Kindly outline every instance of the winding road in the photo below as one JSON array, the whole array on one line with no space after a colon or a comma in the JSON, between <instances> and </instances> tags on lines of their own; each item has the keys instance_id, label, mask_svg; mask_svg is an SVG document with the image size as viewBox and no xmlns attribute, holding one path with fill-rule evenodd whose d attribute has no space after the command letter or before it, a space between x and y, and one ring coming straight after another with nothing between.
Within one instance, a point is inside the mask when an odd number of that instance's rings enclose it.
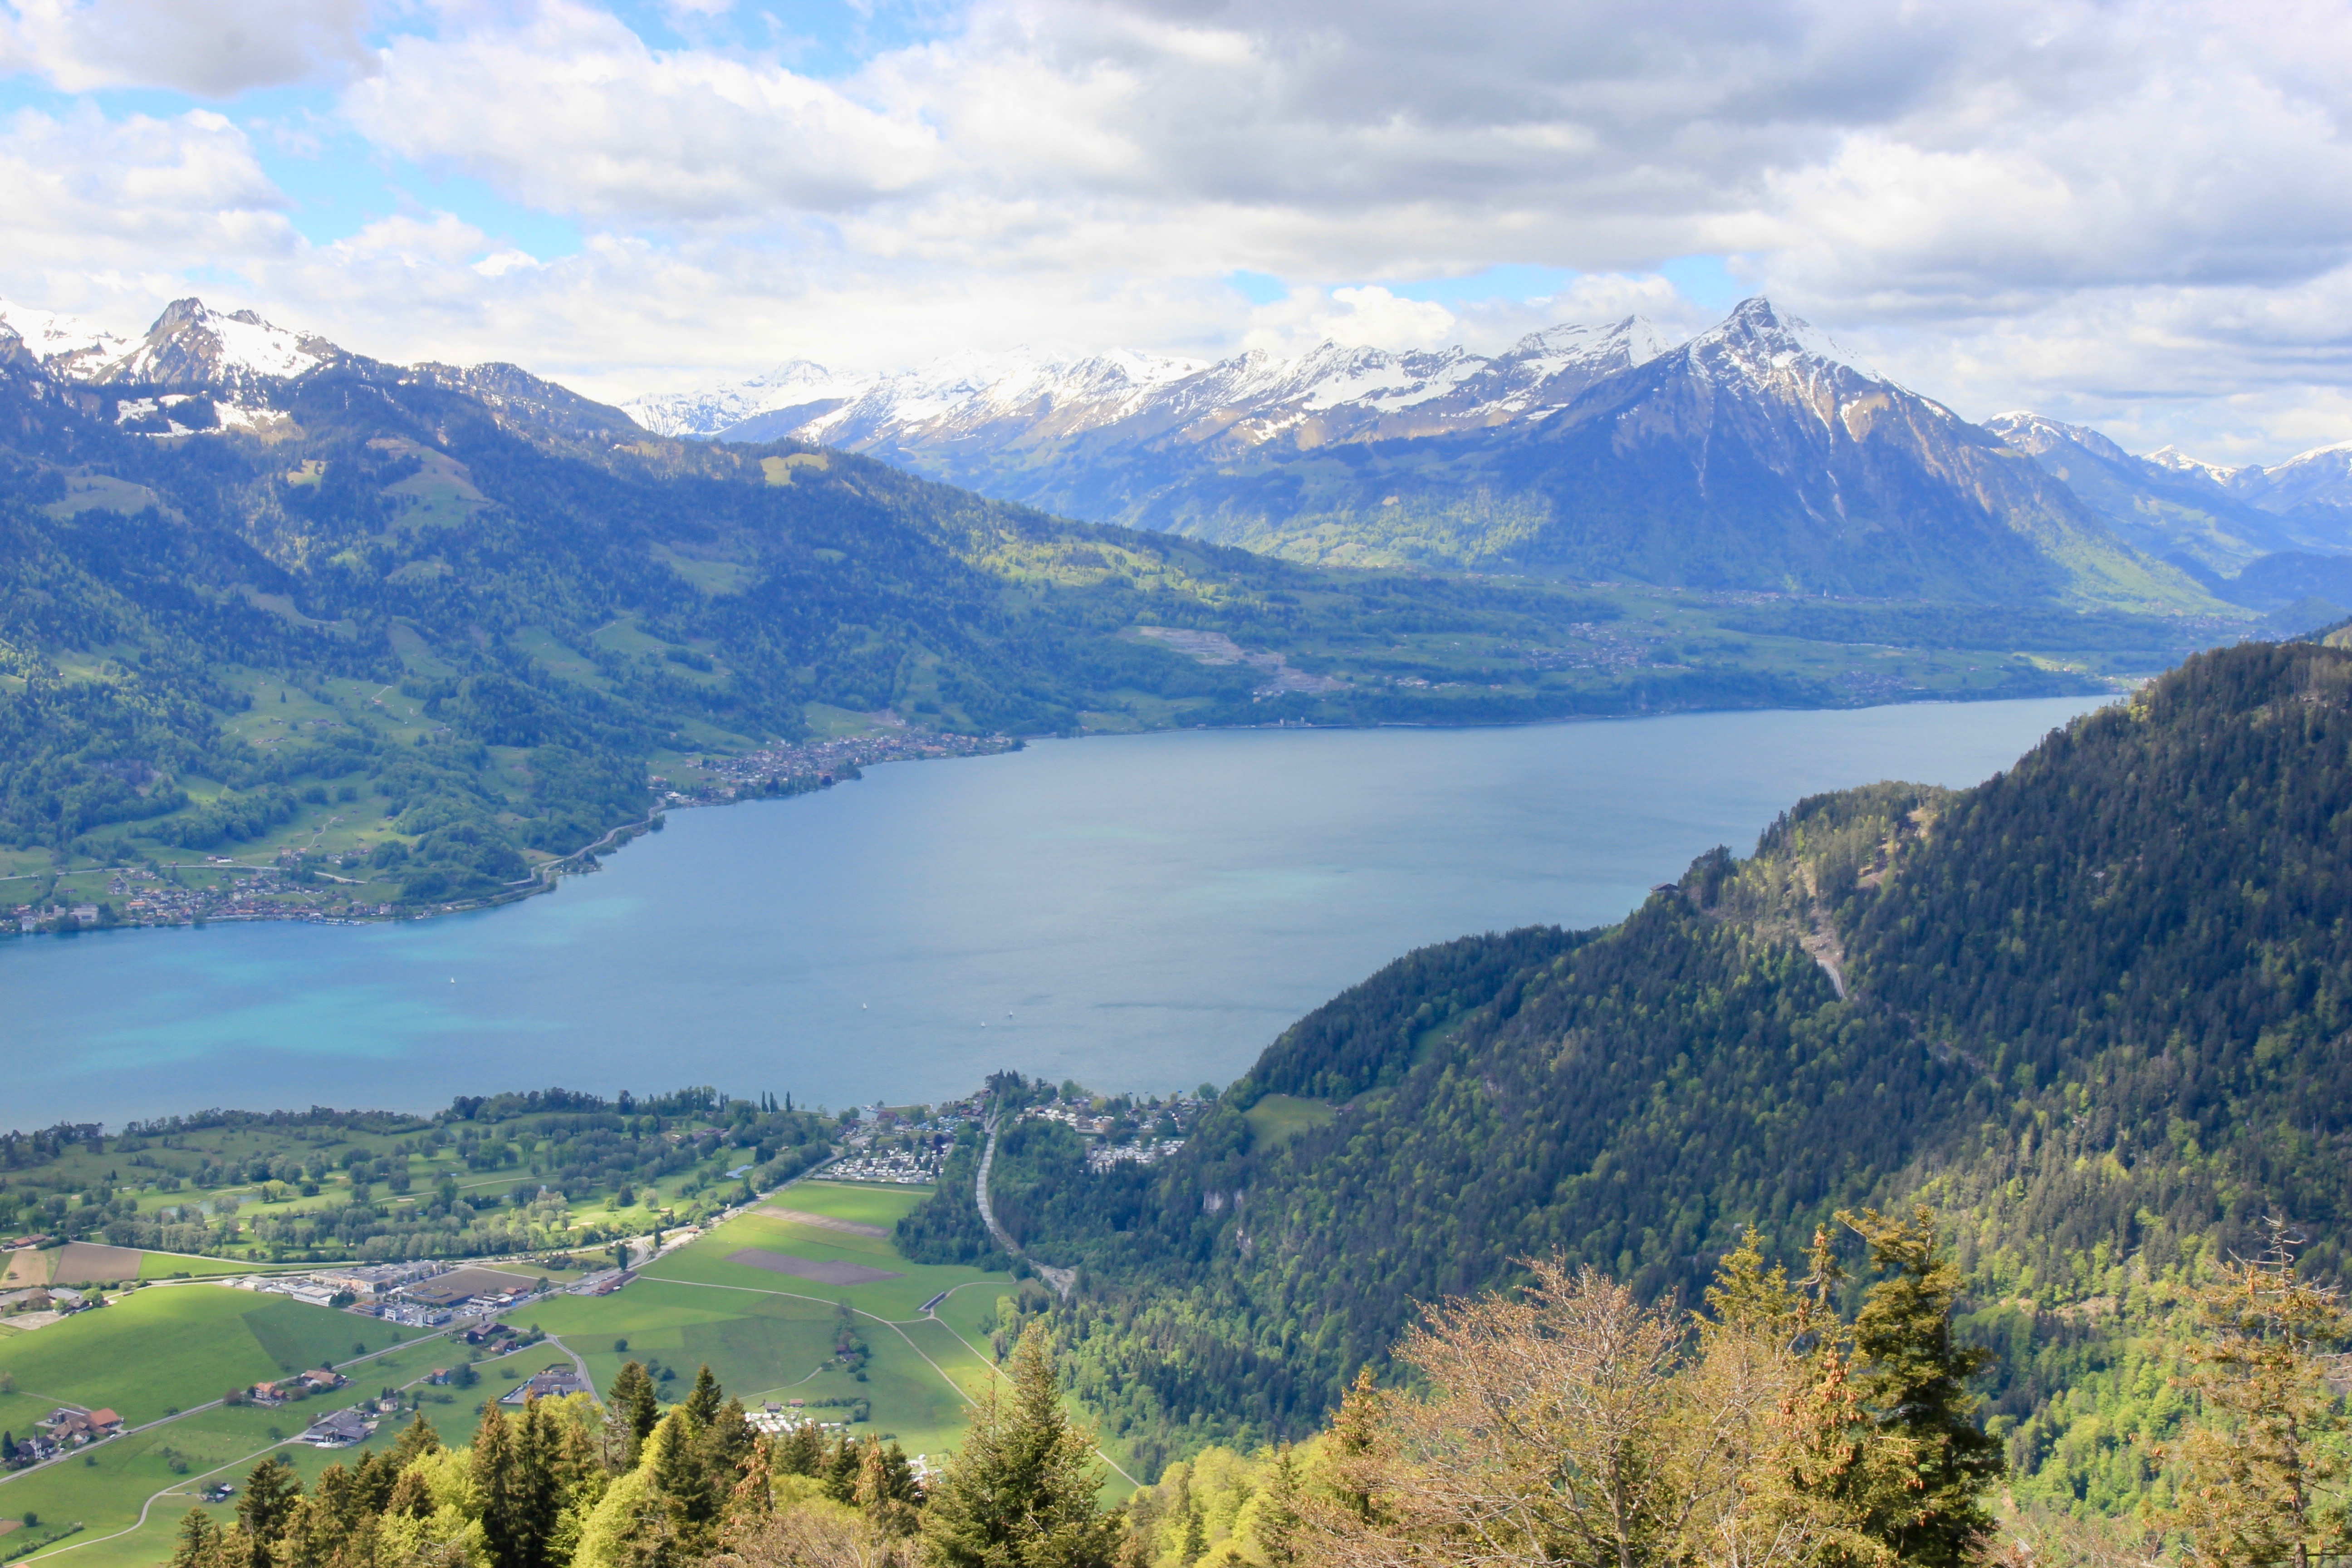
<instances>
[{"instance_id":1,"label":"winding road","mask_svg":"<svg viewBox=\"0 0 2352 1568\"><path fill-rule=\"evenodd\" d=\"M989 1190L990 1176L998 1141L998 1119L992 1112L985 1124L988 1137L978 1169L975 1191L976 1205L991 1235L1008 1254L1027 1262L1065 1299L1074 1288L1076 1273L1074 1268L1051 1267L1031 1257L1013 1240L994 1215Z\"/></svg>"}]
</instances>

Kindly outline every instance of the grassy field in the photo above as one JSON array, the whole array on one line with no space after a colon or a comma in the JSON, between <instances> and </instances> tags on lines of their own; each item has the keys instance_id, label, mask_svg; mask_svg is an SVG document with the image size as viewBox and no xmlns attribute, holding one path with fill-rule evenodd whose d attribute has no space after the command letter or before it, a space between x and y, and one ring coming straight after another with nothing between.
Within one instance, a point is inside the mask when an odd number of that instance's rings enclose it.
<instances>
[{"instance_id":1,"label":"grassy field","mask_svg":"<svg viewBox=\"0 0 2352 1568\"><path fill-rule=\"evenodd\" d=\"M103 1310L80 1313L33 1333L18 1333L0 1342L0 1365L18 1392L0 1397L0 1426L22 1433L55 1402L115 1409L132 1426L219 1398L229 1389L416 1339L418 1331L295 1301L284 1296L197 1285L142 1289L120 1296Z\"/></svg>"},{"instance_id":2,"label":"grassy field","mask_svg":"<svg viewBox=\"0 0 2352 1568\"><path fill-rule=\"evenodd\" d=\"M309 1402L276 1408L213 1408L100 1445L70 1463L25 1474L0 1487L0 1509L15 1518L30 1510L47 1522L80 1521L87 1529L59 1546L72 1568L151 1568L169 1556L173 1533L204 1486L217 1479L239 1481L259 1458L273 1450L294 1465L306 1484L331 1464L352 1462L366 1451L390 1447L407 1416L386 1418L376 1436L352 1450L323 1451L289 1441L316 1417L385 1389L407 1388L431 1371L463 1359L459 1348L436 1334L349 1368L352 1387ZM451 1444L464 1443L473 1427L479 1401L499 1395L562 1352L541 1345L478 1365L483 1382L472 1389L412 1388L422 1411ZM108 1541L137 1521L142 1507L160 1492L142 1528ZM289 1302L301 1312L352 1321L343 1315ZM214 1508L215 1518L226 1518L227 1508Z\"/></svg>"},{"instance_id":3,"label":"grassy field","mask_svg":"<svg viewBox=\"0 0 2352 1568\"><path fill-rule=\"evenodd\" d=\"M751 1213L734 1219L658 1259L611 1297L536 1297L507 1316L555 1340L478 1366L482 1381L472 1389L411 1389L447 1443L467 1441L481 1402L577 1352L601 1391L631 1358L669 1373L658 1385L666 1402L683 1397L702 1363L749 1405L802 1399L814 1418L843 1420L849 1408L818 1400L868 1400L871 1418L853 1431L894 1436L911 1454L940 1455L961 1439L970 1403L997 1376L987 1356L998 1303L1018 1289L1006 1275L908 1263L885 1241ZM0 1514L85 1522L86 1531L26 1561L69 1552L70 1568L137 1568L160 1563L198 1487L220 1466L233 1478L318 1416L384 1389L404 1388L466 1354L451 1342L274 1296L198 1284L134 1289L110 1307L30 1334L0 1335L0 1364L16 1391L0 1397L0 1426L23 1432L57 1403L113 1406L133 1426L185 1408L194 1413L97 1447L80 1459L0 1482ZM809 1214L886 1227L926 1195L925 1190L808 1181L778 1191L775 1204ZM327 1360L344 1366L351 1389L281 1409L194 1408L230 1389ZM833 1287L728 1259L745 1248L858 1266L893 1277ZM861 1380L834 1356L843 1304L869 1351ZM281 1449L306 1479L356 1452L322 1453L297 1445ZM151 1496L169 1489L136 1532L102 1540L131 1526ZM400 1421L390 1419L365 1448L392 1442ZM1105 1495L1115 1500L1129 1489L1114 1472ZM347 1365L361 1351L386 1352ZM919 1309L943 1295L933 1316Z\"/></svg>"},{"instance_id":4,"label":"grassy field","mask_svg":"<svg viewBox=\"0 0 2352 1568\"><path fill-rule=\"evenodd\" d=\"M562 1298L532 1310L540 1324L584 1356L600 1389L631 1358L673 1374L660 1385L665 1399L680 1397L701 1363L748 1403L803 1399L816 1418L841 1420L845 1407L814 1405L826 1399L871 1401L871 1422L860 1431L894 1434L910 1453L935 1453L951 1446L963 1429L966 1402L992 1374L986 1362L940 1322L922 1321L917 1309L928 1299L950 1290L955 1326L976 1346L983 1345L978 1325L1014 1285L1002 1274L909 1264L888 1243L754 1214L739 1217L650 1265L625 1290L605 1298ZM790 1186L775 1196L778 1204L813 1214L886 1227L926 1194L924 1190L810 1182ZM753 1248L815 1262L842 1261L897 1276L859 1285L832 1286L727 1260L730 1254ZM861 1381L833 1357L839 1308L846 1302L870 1353Z\"/></svg>"},{"instance_id":5,"label":"grassy field","mask_svg":"<svg viewBox=\"0 0 2352 1568\"><path fill-rule=\"evenodd\" d=\"M1283 1142L1301 1132L1328 1123L1337 1115L1333 1107L1325 1101L1271 1093L1264 1097L1244 1115L1256 1140L1263 1142Z\"/></svg>"}]
</instances>

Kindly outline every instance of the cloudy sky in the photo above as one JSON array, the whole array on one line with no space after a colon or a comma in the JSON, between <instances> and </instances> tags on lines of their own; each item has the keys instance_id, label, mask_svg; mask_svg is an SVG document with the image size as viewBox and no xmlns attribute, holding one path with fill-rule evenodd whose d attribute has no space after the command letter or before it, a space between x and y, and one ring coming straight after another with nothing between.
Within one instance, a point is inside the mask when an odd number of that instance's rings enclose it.
<instances>
[{"instance_id":1,"label":"cloudy sky","mask_svg":"<svg viewBox=\"0 0 2352 1568\"><path fill-rule=\"evenodd\" d=\"M245 306L385 358L510 359L606 397L693 384L804 356L840 369L890 369L952 350L1130 348L1199 357L1335 338L1392 346L1498 346L1531 325L1643 313L1685 333L1756 291L1813 319L1881 369L1976 417L2021 406L2098 424L2137 449L2174 440L2214 460L2265 460L2352 436L2352 7L2341 4L1719 0L0 0L0 295L136 331L173 296Z\"/></svg>"}]
</instances>

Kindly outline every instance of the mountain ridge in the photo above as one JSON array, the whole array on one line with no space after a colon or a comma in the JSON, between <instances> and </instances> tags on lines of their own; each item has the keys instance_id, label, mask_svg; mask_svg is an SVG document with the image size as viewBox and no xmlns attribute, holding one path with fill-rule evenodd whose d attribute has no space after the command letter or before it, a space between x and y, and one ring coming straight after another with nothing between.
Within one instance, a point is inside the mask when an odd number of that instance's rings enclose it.
<instances>
[{"instance_id":1,"label":"mountain ridge","mask_svg":"<svg viewBox=\"0 0 2352 1568\"><path fill-rule=\"evenodd\" d=\"M1857 363L1825 334L1759 299L1743 302L1718 327L1675 345L1643 319L1545 329L1491 358L1458 349L1403 354L1328 342L1287 361L1250 353L1206 366L1129 357L1105 374L1102 361L950 360L893 376L842 379L799 363L704 407L698 435L782 435L845 446L981 490L1073 515L1173 531L1322 563L1435 565L1703 586L1969 599L2017 590L2035 599L2210 608L2200 582L2115 534L2112 518L2072 496L1971 455L1990 444L1949 410ZM1565 437L1606 405L1624 440L1592 444L1564 465ZM1709 473L1727 429L1752 459L1728 489ZM640 398L625 405L645 421L683 429L688 404ZM1847 425L1843 441L1809 438L1825 396ZM1705 364L1675 391L1656 382L1659 363ZM1670 516L1655 515L1660 485L1689 490ZM776 406L728 426L719 417L765 398ZM1849 551L1876 558L1859 571L1838 564ZM1758 550L1736 548L1729 535L1759 535ZM1687 448L1678 467L1660 433Z\"/></svg>"}]
</instances>

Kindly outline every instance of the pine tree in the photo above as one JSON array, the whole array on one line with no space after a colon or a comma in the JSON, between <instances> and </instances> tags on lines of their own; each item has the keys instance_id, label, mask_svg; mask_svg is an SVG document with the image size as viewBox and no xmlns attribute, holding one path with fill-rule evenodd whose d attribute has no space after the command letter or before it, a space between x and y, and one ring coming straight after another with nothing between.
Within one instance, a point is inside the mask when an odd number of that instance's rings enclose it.
<instances>
[{"instance_id":1,"label":"pine tree","mask_svg":"<svg viewBox=\"0 0 2352 1568\"><path fill-rule=\"evenodd\" d=\"M814 1478L825 1468L825 1448L820 1430L815 1423L804 1421L792 1428L775 1447L772 1463L777 1473Z\"/></svg>"},{"instance_id":2,"label":"pine tree","mask_svg":"<svg viewBox=\"0 0 2352 1568\"><path fill-rule=\"evenodd\" d=\"M203 1508L192 1508L184 1518L178 1531L172 1563L173 1568L197 1568L208 1563L221 1542L222 1532Z\"/></svg>"},{"instance_id":3,"label":"pine tree","mask_svg":"<svg viewBox=\"0 0 2352 1568\"><path fill-rule=\"evenodd\" d=\"M566 1487L561 1472L564 1462L563 1442L556 1421L542 1399L528 1396L521 1419L516 1425L517 1450L521 1478L521 1515L530 1549L530 1568L542 1568L551 1562L551 1542L556 1531L566 1498Z\"/></svg>"},{"instance_id":4,"label":"pine tree","mask_svg":"<svg viewBox=\"0 0 2352 1568\"><path fill-rule=\"evenodd\" d=\"M857 1476L860 1468L862 1457L859 1443L845 1435L838 1439L825 1458L823 1477L827 1495L835 1501L848 1504L854 1501Z\"/></svg>"},{"instance_id":5,"label":"pine tree","mask_svg":"<svg viewBox=\"0 0 2352 1568\"><path fill-rule=\"evenodd\" d=\"M1197 1499L1192 1496L1188 1483L1182 1503L1183 1533L1180 1545L1180 1559L1182 1568L1192 1568L1207 1552L1206 1523L1203 1511Z\"/></svg>"},{"instance_id":6,"label":"pine tree","mask_svg":"<svg viewBox=\"0 0 2352 1568\"><path fill-rule=\"evenodd\" d=\"M723 1493L732 1488L751 1457L758 1438L740 1399L730 1398L715 1414L702 1435L706 1463L715 1486Z\"/></svg>"},{"instance_id":7,"label":"pine tree","mask_svg":"<svg viewBox=\"0 0 2352 1568\"><path fill-rule=\"evenodd\" d=\"M640 1461L644 1446L661 1416L652 1380L643 1365L633 1360L623 1365L609 1391L609 1410L621 1451L617 1457L617 1468L623 1471L635 1468Z\"/></svg>"},{"instance_id":8,"label":"pine tree","mask_svg":"<svg viewBox=\"0 0 2352 1568\"><path fill-rule=\"evenodd\" d=\"M707 1363L700 1367L692 1388L684 1405L693 1416L698 1426L707 1428L715 1422L722 1405L723 1393Z\"/></svg>"},{"instance_id":9,"label":"pine tree","mask_svg":"<svg viewBox=\"0 0 2352 1568\"><path fill-rule=\"evenodd\" d=\"M1335 1502L1351 1515L1356 1524L1370 1525L1380 1520L1381 1511L1374 1481L1381 1442L1381 1426L1387 1412L1388 1398L1377 1385L1369 1366L1363 1366L1343 1398L1330 1426L1327 1489Z\"/></svg>"},{"instance_id":10,"label":"pine tree","mask_svg":"<svg viewBox=\"0 0 2352 1568\"><path fill-rule=\"evenodd\" d=\"M404 1469L395 1480L383 1511L388 1516L421 1519L429 1517L435 1510L436 1505L429 1487L420 1470Z\"/></svg>"},{"instance_id":11,"label":"pine tree","mask_svg":"<svg viewBox=\"0 0 2352 1568\"><path fill-rule=\"evenodd\" d=\"M479 1510L488 1568L534 1568L529 1514L529 1483L516 1436L496 1403L487 1405L471 1446L470 1468L474 1492Z\"/></svg>"},{"instance_id":12,"label":"pine tree","mask_svg":"<svg viewBox=\"0 0 2352 1568\"><path fill-rule=\"evenodd\" d=\"M689 1551L708 1551L723 1493L714 1489L704 1459L702 1434L689 1409L680 1405L667 1413L646 1445L646 1462L654 1492L663 1499L680 1542Z\"/></svg>"},{"instance_id":13,"label":"pine tree","mask_svg":"<svg viewBox=\"0 0 2352 1568\"><path fill-rule=\"evenodd\" d=\"M1087 1435L1068 1423L1044 1332L1034 1326L1024 1334L1013 1359L1010 1397L992 1388L973 1416L971 1428L931 1495L923 1523L927 1556L933 1568L1112 1568L1120 1542L1119 1520L1097 1510L1094 1500L1101 1479Z\"/></svg>"},{"instance_id":14,"label":"pine tree","mask_svg":"<svg viewBox=\"0 0 2352 1568\"><path fill-rule=\"evenodd\" d=\"M1881 1436L1909 1444L1907 1497L1879 1512L1870 1529L1906 1562L1927 1568L1959 1568L1993 1527L1983 1496L2005 1468L2000 1446L1975 1425L1976 1401L1965 1383L1994 1359L1989 1350L1954 1344L1949 1320L1961 1286L1958 1269L1941 1251L1933 1211L1917 1205L1908 1219L1892 1218L1867 1209L1858 1217L1842 1210L1837 1217L1868 1241L1872 1264L1885 1276L1871 1285L1852 1329L1859 1364L1853 1384Z\"/></svg>"},{"instance_id":15,"label":"pine tree","mask_svg":"<svg viewBox=\"0 0 2352 1568\"><path fill-rule=\"evenodd\" d=\"M403 1428L390 1456L391 1464L395 1471L405 1470L418 1459L439 1451L442 1446L437 1433L420 1410L407 1426Z\"/></svg>"},{"instance_id":16,"label":"pine tree","mask_svg":"<svg viewBox=\"0 0 2352 1568\"><path fill-rule=\"evenodd\" d=\"M1286 1444L1276 1451L1259 1498L1255 1533L1261 1551L1272 1568L1291 1568L1299 1559L1299 1532L1302 1521L1299 1508L1301 1487L1297 1462L1291 1447Z\"/></svg>"},{"instance_id":17,"label":"pine tree","mask_svg":"<svg viewBox=\"0 0 2352 1568\"><path fill-rule=\"evenodd\" d=\"M864 1449L852 1502L865 1517L869 1526L879 1535L889 1539L911 1535L916 1526L915 1511L898 1494L898 1486L884 1445L877 1437L860 1446Z\"/></svg>"},{"instance_id":18,"label":"pine tree","mask_svg":"<svg viewBox=\"0 0 2352 1568\"><path fill-rule=\"evenodd\" d=\"M251 1568L272 1568L270 1548L281 1538L303 1491L291 1464L275 1457L260 1461L248 1475L244 1494L237 1505L238 1526L248 1543Z\"/></svg>"},{"instance_id":19,"label":"pine tree","mask_svg":"<svg viewBox=\"0 0 2352 1568\"><path fill-rule=\"evenodd\" d=\"M401 1468L390 1454L363 1453L352 1472L352 1492L358 1509L364 1513L380 1514L383 1511Z\"/></svg>"},{"instance_id":20,"label":"pine tree","mask_svg":"<svg viewBox=\"0 0 2352 1568\"><path fill-rule=\"evenodd\" d=\"M765 1436L757 1438L723 1504L721 1520L729 1531L750 1528L773 1511L773 1447Z\"/></svg>"}]
</instances>

